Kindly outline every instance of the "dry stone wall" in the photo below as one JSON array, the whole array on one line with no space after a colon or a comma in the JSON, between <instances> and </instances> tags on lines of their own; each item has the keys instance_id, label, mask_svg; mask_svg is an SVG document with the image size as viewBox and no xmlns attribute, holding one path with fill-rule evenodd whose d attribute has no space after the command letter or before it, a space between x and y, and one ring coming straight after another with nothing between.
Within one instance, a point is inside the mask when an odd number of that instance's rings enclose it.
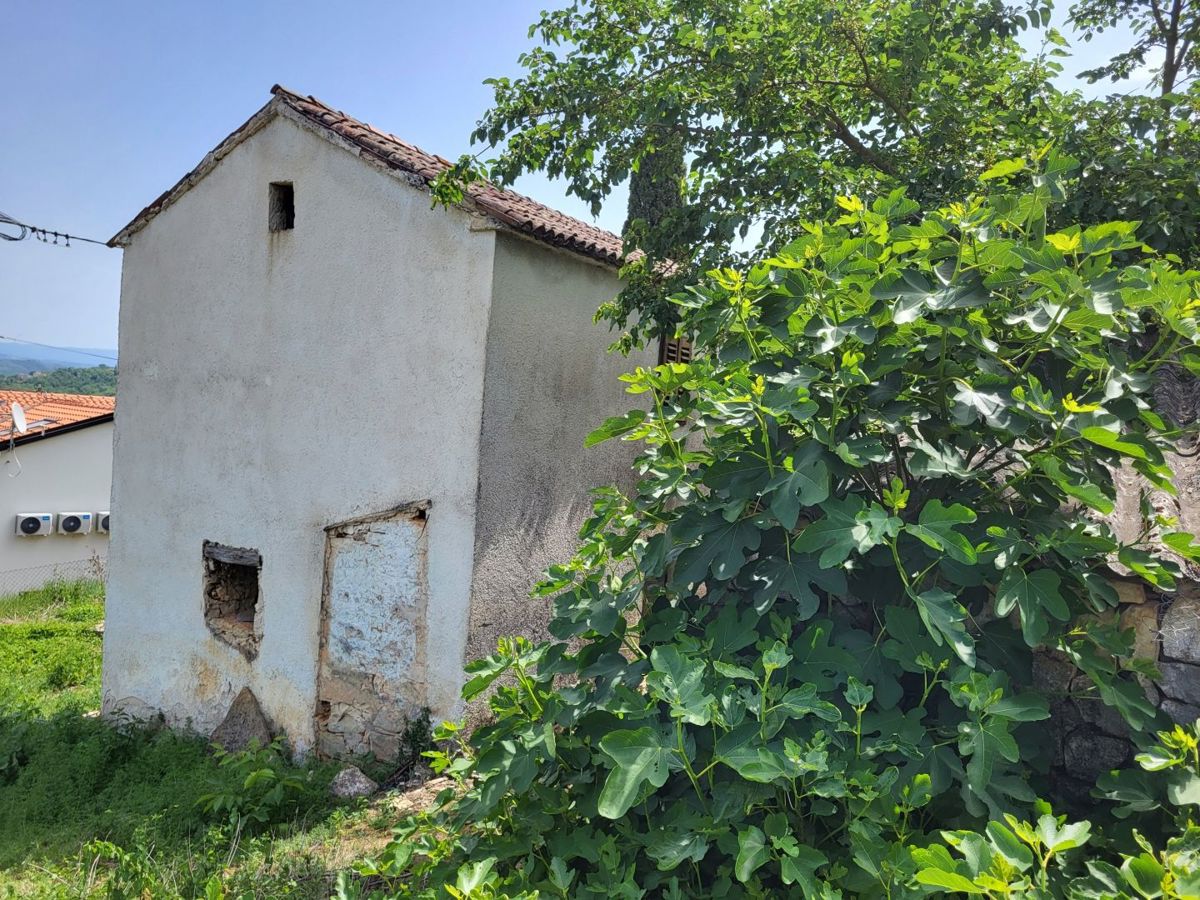
<instances>
[{"instance_id":1,"label":"dry stone wall","mask_svg":"<svg viewBox=\"0 0 1200 900\"><path fill-rule=\"evenodd\" d=\"M1120 597L1120 608L1112 613L1123 628L1133 630L1135 657L1152 662L1162 676L1158 679L1139 678L1148 699L1171 720L1188 725L1200 718L1200 570L1179 559L1184 575L1173 593L1154 592L1132 578L1112 581ZM1034 657L1034 683L1051 697L1052 727L1045 733L1054 743L1055 777L1065 796L1086 799L1100 775L1131 761L1134 750L1128 729L1119 715L1100 700L1093 686L1063 655L1047 651ZM1185 440L1178 453L1167 456L1174 474L1175 495L1152 487L1127 466L1113 474L1118 498L1108 523L1121 541L1156 540L1163 520L1200 537L1200 444ZM1172 366L1160 371L1155 389L1155 409L1183 428L1194 424L1200 411L1200 381ZM1114 564L1117 576L1127 574Z\"/></svg>"},{"instance_id":2,"label":"dry stone wall","mask_svg":"<svg viewBox=\"0 0 1200 900\"><path fill-rule=\"evenodd\" d=\"M1034 681L1051 699L1051 727L1046 734L1053 743L1056 785L1067 796L1081 801L1088 797L1100 775L1131 762L1134 749L1128 727L1119 714L1100 699L1088 677L1079 673L1064 655L1049 650L1034 656ZM1173 721L1190 724L1200 717L1200 582L1184 581L1173 595L1150 592L1131 582L1117 582L1122 603L1116 615L1122 626L1133 630L1135 657L1153 662L1163 676L1156 682L1146 678L1139 679L1148 699Z\"/></svg>"}]
</instances>

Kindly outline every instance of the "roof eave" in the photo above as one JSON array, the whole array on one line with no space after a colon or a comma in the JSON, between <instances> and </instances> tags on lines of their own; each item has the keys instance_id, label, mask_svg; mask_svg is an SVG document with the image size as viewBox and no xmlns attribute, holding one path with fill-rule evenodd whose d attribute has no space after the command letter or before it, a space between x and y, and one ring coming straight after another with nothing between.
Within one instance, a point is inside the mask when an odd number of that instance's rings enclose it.
<instances>
[{"instance_id":1,"label":"roof eave","mask_svg":"<svg viewBox=\"0 0 1200 900\"><path fill-rule=\"evenodd\" d=\"M141 211L135 218L107 242L110 247L128 247L132 237L209 173L230 152L278 116L284 117L306 130L350 152L379 170L422 190L428 190L429 182L422 174L403 168L371 148L344 136L330 126L297 108L287 98L304 100L302 96L276 84L272 89L272 99L225 139L174 185ZM603 248L597 243L574 242L552 234L540 234L483 206L469 192L457 206L470 214L480 217L496 228L566 252L609 268L621 269L623 261L619 255ZM449 163L435 156L449 168Z\"/></svg>"},{"instance_id":2,"label":"roof eave","mask_svg":"<svg viewBox=\"0 0 1200 900\"><path fill-rule=\"evenodd\" d=\"M6 449L10 444L17 447L102 424L115 422L115 412L109 412L97 416L67 424L14 437L10 439L5 438L0 446L0 450Z\"/></svg>"},{"instance_id":3,"label":"roof eave","mask_svg":"<svg viewBox=\"0 0 1200 900\"><path fill-rule=\"evenodd\" d=\"M277 116L289 108L283 101L274 96L269 101L240 126L232 132L174 185L149 204L122 229L107 242L108 247L127 247L132 237L216 167L219 162L241 143L256 133Z\"/></svg>"}]
</instances>

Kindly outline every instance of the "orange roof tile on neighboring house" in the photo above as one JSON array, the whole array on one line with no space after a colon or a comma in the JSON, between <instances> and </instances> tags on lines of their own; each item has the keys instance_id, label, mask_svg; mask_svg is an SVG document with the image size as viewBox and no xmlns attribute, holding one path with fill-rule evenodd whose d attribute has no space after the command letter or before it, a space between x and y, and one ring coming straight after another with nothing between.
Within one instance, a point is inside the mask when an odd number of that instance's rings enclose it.
<instances>
[{"instance_id":1,"label":"orange roof tile on neighboring house","mask_svg":"<svg viewBox=\"0 0 1200 900\"><path fill-rule=\"evenodd\" d=\"M15 435L15 440L18 444L67 430L112 420L115 409L115 398L106 396L4 390L0 390L0 439L6 443L13 437L13 424L11 414L11 403L18 403L24 412L28 428L27 433Z\"/></svg>"},{"instance_id":2,"label":"orange roof tile on neighboring house","mask_svg":"<svg viewBox=\"0 0 1200 900\"><path fill-rule=\"evenodd\" d=\"M277 85L272 88L274 99L229 136L194 169L142 211L120 232L109 241L109 246L121 246L161 210L172 203L210 170L239 143L258 130L277 114L286 114L312 126L343 145L348 144L366 158L412 177L415 183L425 185L452 166L446 159L424 151L405 141L337 111L311 96L303 96ZM623 243L618 236L596 226L574 218L516 192L484 182L469 185L466 204L504 226L540 241L610 265L620 265Z\"/></svg>"}]
</instances>

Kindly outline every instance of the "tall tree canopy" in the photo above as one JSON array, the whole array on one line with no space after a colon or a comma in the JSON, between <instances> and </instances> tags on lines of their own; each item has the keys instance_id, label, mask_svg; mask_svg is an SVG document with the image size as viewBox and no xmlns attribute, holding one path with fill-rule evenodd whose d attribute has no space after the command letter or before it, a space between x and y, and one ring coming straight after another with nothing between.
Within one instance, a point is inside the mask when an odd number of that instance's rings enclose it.
<instances>
[{"instance_id":1,"label":"tall tree canopy","mask_svg":"<svg viewBox=\"0 0 1200 900\"><path fill-rule=\"evenodd\" d=\"M1072 22L1086 41L1105 30L1124 24L1134 35L1133 43L1102 64L1080 74L1091 81L1153 77L1147 87L1095 101L1067 98L1063 145L1086 163L1080 185L1065 213L1072 218L1094 221L1111 218L1126 218L1142 220L1141 237L1155 248L1176 253L1192 265L1200 264L1200 123L1200 92L1195 79L1200 67L1200 3L1183 0L1081 0L1070 9Z\"/></svg>"},{"instance_id":2,"label":"tall tree canopy","mask_svg":"<svg viewBox=\"0 0 1200 900\"><path fill-rule=\"evenodd\" d=\"M1049 26L1051 8L1042 0L1017 3L985 0L579 0L565 9L544 13L530 31L540 43L521 57L522 76L492 80L496 101L480 122L474 138L500 151L487 174L503 182L535 169L566 180L569 191L599 209L615 188L635 174L633 203L625 230L628 245L644 252L627 269L630 287L602 313L637 338L671 326L671 307L661 298L696 269L730 261L739 239L763 229L774 250L797 235L798 222L825 213L838 194L879 194L900 187L921 204L944 202L968 192L978 175L997 161L1056 143L1085 160L1084 189L1064 215L1091 221L1120 216L1152 220L1150 243L1162 250L1189 251L1195 230L1170 223L1196 220L1196 96L1177 94L1194 68L1195 8L1184 0L1082 0L1072 11L1086 37L1123 20L1135 23L1137 45L1088 77L1120 76L1158 53L1169 53L1160 78L1171 100L1136 98L1103 105L1060 93L1052 83L1068 53L1065 40ZM1045 30L1041 52L1027 53L1016 38L1030 28ZM650 199L651 217L638 210L648 184L666 172Z\"/></svg>"},{"instance_id":3,"label":"tall tree canopy","mask_svg":"<svg viewBox=\"0 0 1200 900\"><path fill-rule=\"evenodd\" d=\"M542 42L520 58L526 74L516 80L494 79L495 105L480 122L475 138L503 149L490 174L504 182L533 169L565 178L571 191L596 209L656 148L681 144L689 164L682 209L655 228L641 230L636 245L648 254L643 273L652 277L655 261L664 257L706 265L724 258L735 239L757 224L786 241L790 224L825 211L838 193L903 184L918 201L955 195L995 160L1024 152L1034 135L1050 138L1044 127L1051 61L1025 58L1015 38L1020 29L1049 22L1050 9L1039 0L1022 7L986 0L828 2L813 0L592 0L544 14L532 30ZM619 325L633 312L627 303L610 310Z\"/></svg>"},{"instance_id":4,"label":"tall tree canopy","mask_svg":"<svg viewBox=\"0 0 1200 900\"><path fill-rule=\"evenodd\" d=\"M1131 77L1140 67L1156 67L1156 82L1163 96L1172 94L1194 75L1200 64L1200 47L1196 44L1200 33L1200 6L1181 0L1081 0L1071 7L1071 19L1087 41L1101 31L1121 25L1127 26L1135 36L1134 44L1118 53L1107 63L1082 74L1095 81L1106 77L1116 80Z\"/></svg>"}]
</instances>

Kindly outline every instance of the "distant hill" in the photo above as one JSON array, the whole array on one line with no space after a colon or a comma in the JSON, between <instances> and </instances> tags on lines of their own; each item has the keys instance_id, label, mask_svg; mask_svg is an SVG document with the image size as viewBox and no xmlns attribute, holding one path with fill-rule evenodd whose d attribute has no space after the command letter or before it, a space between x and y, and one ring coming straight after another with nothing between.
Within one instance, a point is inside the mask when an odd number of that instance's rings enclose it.
<instances>
[{"instance_id":1,"label":"distant hill","mask_svg":"<svg viewBox=\"0 0 1200 900\"><path fill-rule=\"evenodd\" d=\"M45 372L68 367L79 368L95 367L101 364L115 365L117 354L115 350L107 348L53 348L0 339L0 375Z\"/></svg>"},{"instance_id":2,"label":"distant hill","mask_svg":"<svg viewBox=\"0 0 1200 900\"><path fill-rule=\"evenodd\" d=\"M0 375L25 374L38 371L45 371L58 367L45 360L26 358L8 358L0 357Z\"/></svg>"},{"instance_id":3,"label":"distant hill","mask_svg":"<svg viewBox=\"0 0 1200 900\"><path fill-rule=\"evenodd\" d=\"M0 375L0 389L32 391L42 390L53 393L84 394L114 396L116 391L116 369L101 365L87 368L69 367L56 368L51 371Z\"/></svg>"}]
</instances>

